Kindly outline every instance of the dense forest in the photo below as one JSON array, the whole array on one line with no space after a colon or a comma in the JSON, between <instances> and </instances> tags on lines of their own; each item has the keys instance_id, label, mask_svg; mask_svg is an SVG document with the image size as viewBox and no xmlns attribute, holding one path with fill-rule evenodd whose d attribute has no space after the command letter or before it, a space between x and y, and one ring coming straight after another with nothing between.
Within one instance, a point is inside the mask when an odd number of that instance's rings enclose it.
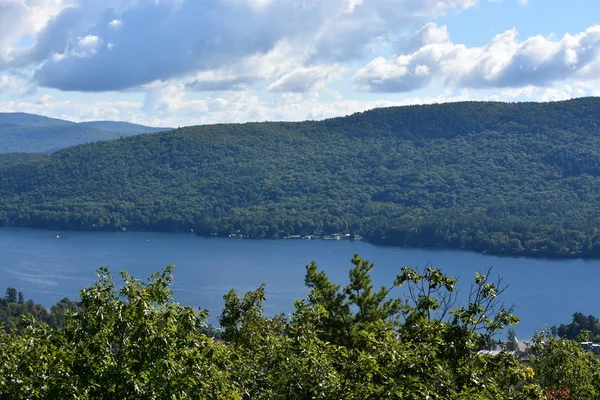
<instances>
[{"instance_id":1,"label":"dense forest","mask_svg":"<svg viewBox=\"0 0 600 400\"><path fill-rule=\"evenodd\" d=\"M79 144L112 139L143 133L147 133L163 131L170 128L157 128L124 122L106 121L95 121L78 123L31 114L23 113L0 113L0 153L21 152L51 152Z\"/></svg>"},{"instance_id":2,"label":"dense forest","mask_svg":"<svg viewBox=\"0 0 600 400\"><path fill-rule=\"evenodd\" d=\"M274 122L196 126L165 132L75 146L44 156L0 155L0 225L79 230L128 230L194 231L201 235L238 233L256 238L341 233L357 234L377 243L406 246L444 246L498 254L600 258L600 98L584 98L561 102L539 103L470 102L377 109L341 118L293 123Z\"/></svg>"},{"instance_id":3,"label":"dense forest","mask_svg":"<svg viewBox=\"0 0 600 400\"><path fill-rule=\"evenodd\" d=\"M218 339L206 331L207 312L173 302L170 288L174 268L170 266L146 280L137 279L122 271L123 282L116 285L106 268L99 269L97 283L82 290L78 304L65 301L61 323L50 324L30 316L22 318L18 328L0 332L0 398L13 399L339 399L462 399L466 400L543 399L597 399L600 395L600 359L573 341L538 333L526 354L504 350L498 353L483 352L501 330L518 322L518 318L500 304L504 288L486 274L476 273L467 303L457 303L456 280L431 267L419 271L403 267L389 287L374 288L371 279L372 264L355 254L346 287L335 284L313 263L306 267L305 283L309 290L307 298L295 302L295 311L289 316L264 316L265 287L241 295L232 290L224 296L224 306L219 319L222 330ZM22 296L10 287L5 298L0 303L0 310L21 304Z\"/></svg>"}]
</instances>

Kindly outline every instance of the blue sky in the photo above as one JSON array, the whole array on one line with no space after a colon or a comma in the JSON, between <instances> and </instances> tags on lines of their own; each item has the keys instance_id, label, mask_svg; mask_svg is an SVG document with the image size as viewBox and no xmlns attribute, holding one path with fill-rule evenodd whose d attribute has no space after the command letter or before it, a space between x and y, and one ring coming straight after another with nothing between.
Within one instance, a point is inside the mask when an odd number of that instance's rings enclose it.
<instances>
[{"instance_id":1,"label":"blue sky","mask_svg":"<svg viewBox=\"0 0 600 400\"><path fill-rule=\"evenodd\" d=\"M122 120L151 125L176 126L221 122L321 119L382 106L470 100L517 101L553 101L576 97L600 95L600 2L589 0L169 0L0 0L0 112L23 111L74 120Z\"/></svg>"}]
</instances>

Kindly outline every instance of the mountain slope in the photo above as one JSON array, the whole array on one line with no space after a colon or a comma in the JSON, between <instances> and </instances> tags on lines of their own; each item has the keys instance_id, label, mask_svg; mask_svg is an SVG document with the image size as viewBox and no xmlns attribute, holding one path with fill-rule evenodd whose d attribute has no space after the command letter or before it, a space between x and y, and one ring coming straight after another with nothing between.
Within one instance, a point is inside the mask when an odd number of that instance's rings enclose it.
<instances>
[{"instance_id":1,"label":"mountain slope","mask_svg":"<svg viewBox=\"0 0 600 400\"><path fill-rule=\"evenodd\" d=\"M99 130L85 126L75 125L33 126L24 126L14 125L12 126L0 125L0 153L23 152L53 152L68 147L84 143L115 139L129 135L125 133Z\"/></svg>"},{"instance_id":2,"label":"mountain slope","mask_svg":"<svg viewBox=\"0 0 600 400\"><path fill-rule=\"evenodd\" d=\"M109 140L141 133L162 131L169 128L156 128L122 122L102 121L94 122L78 123L31 114L21 113L0 113L0 153L19 152L52 152L67 147L90 142Z\"/></svg>"},{"instance_id":3,"label":"mountain slope","mask_svg":"<svg viewBox=\"0 0 600 400\"><path fill-rule=\"evenodd\" d=\"M112 131L132 133L136 134L141 133L151 133L169 130L174 128L160 127L150 127L142 125L125 122L113 121L92 121L90 122L82 122L78 124L81 125L107 131Z\"/></svg>"},{"instance_id":4,"label":"mountain slope","mask_svg":"<svg viewBox=\"0 0 600 400\"><path fill-rule=\"evenodd\" d=\"M61 125L59 126L68 125L73 125L76 123L72 122L33 114L23 113L0 113L0 124L11 124L25 126L52 126Z\"/></svg>"},{"instance_id":5,"label":"mountain slope","mask_svg":"<svg viewBox=\"0 0 600 400\"><path fill-rule=\"evenodd\" d=\"M38 161L43 159L47 156L42 153L0 153L0 166L4 167L11 166L15 166L25 162L34 161Z\"/></svg>"},{"instance_id":6,"label":"mountain slope","mask_svg":"<svg viewBox=\"0 0 600 400\"><path fill-rule=\"evenodd\" d=\"M227 124L193 127L78 146L37 159L0 167L0 223L27 226L78 229L114 229L195 230L202 234L240 232L259 237L277 235L327 233L353 231L377 242L399 245L466 248L493 253L565 256L600 256L600 99L587 98L555 103L461 103L379 109L320 122Z\"/></svg>"}]
</instances>

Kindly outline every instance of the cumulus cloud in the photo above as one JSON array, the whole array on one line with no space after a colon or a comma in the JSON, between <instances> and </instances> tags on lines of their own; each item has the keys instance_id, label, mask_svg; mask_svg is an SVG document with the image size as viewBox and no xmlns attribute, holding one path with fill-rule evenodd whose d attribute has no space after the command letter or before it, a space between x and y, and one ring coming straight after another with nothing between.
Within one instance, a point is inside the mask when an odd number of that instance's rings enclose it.
<instances>
[{"instance_id":1,"label":"cumulus cloud","mask_svg":"<svg viewBox=\"0 0 600 400\"><path fill-rule=\"evenodd\" d=\"M0 7L8 1L9 7L0 8L0 18L19 21L23 28L14 30L14 24L5 24L0 19L0 59L6 66L19 67L32 66L37 69L34 78L42 86L63 90L96 91L119 90L135 87L157 80L166 80L221 69L235 69L248 58L265 56L284 43L292 43L303 56L293 68L282 70L269 79L291 81L283 75L294 74L297 78L303 69L321 65L332 65L358 59L403 35L404 30L446 13L473 7L476 0L293 0L286 1L264 0L217 0L209 1L175 0L161 1L107 0L1 0ZM202 90L226 87L228 82L238 88L246 76L250 82L257 77L247 73L211 82L193 81L190 86ZM16 48L16 43L28 32L35 35L35 44L28 49ZM44 18L24 18L33 13L34 4L45 4ZM93 50L82 51L81 38L97 38ZM314 74L305 74L308 80L305 86L310 89ZM272 88L286 87L282 84Z\"/></svg>"},{"instance_id":2,"label":"cumulus cloud","mask_svg":"<svg viewBox=\"0 0 600 400\"><path fill-rule=\"evenodd\" d=\"M309 55L308 51L302 51L298 49L299 45L288 40L280 40L270 52L255 54L241 59L229 66L197 72L191 76L186 78L187 82L186 86L187 90L200 91L235 90L246 89L258 81L275 79L298 68L303 64Z\"/></svg>"},{"instance_id":3,"label":"cumulus cloud","mask_svg":"<svg viewBox=\"0 0 600 400\"><path fill-rule=\"evenodd\" d=\"M257 79L251 76L236 76L228 78L216 78L212 77L206 78L202 78L186 83L185 87L190 90L195 91L216 91L233 90L235 91L248 89L249 85ZM207 77L212 74L200 74Z\"/></svg>"},{"instance_id":4,"label":"cumulus cloud","mask_svg":"<svg viewBox=\"0 0 600 400\"><path fill-rule=\"evenodd\" d=\"M18 80L11 76L6 75L4 76L0 76L0 92L1 92L14 89L19 86L18 85Z\"/></svg>"},{"instance_id":5,"label":"cumulus cloud","mask_svg":"<svg viewBox=\"0 0 600 400\"><path fill-rule=\"evenodd\" d=\"M419 29L405 41L400 41L401 50L408 52L413 52L428 44L441 44L446 43L449 39L449 34L446 26L440 26L433 22L429 22Z\"/></svg>"},{"instance_id":6,"label":"cumulus cloud","mask_svg":"<svg viewBox=\"0 0 600 400\"><path fill-rule=\"evenodd\" d=\"M0 102L0 112L20 111L44 115L76 121L97 120L123 120L153 126L178 126L230 122L265 121L281 120L292 121L312 119L321 119L346 115L374 108L414 104L451 102L471 99L469 92L465 90L455 92L447 91L435 96L406 98L398 101L382 100L366 101L341 99L333 101L324 101L318 97L296 93L287 93L275 94L271 101L263 101L249 90L222 92L217 96L211 96L201 99L192 98L182 84L151 83L143 101L97 101L89 100L67 101L44 95L32 100L15 100Z\"/></svg>"},{"instance_id":7,"label":"cumulus cloud","mask_svg":"<svg viewBox=\"0 0 600 400\"><path fill-rule=\"evenodd\" d=\"M264 121L294 121L312 119L321 119L346 115L379 107L454 102L458 101L479 100L513 101L517 100L550 101L575 97L599 94L600 81L590 82L575 81L571 84L548 88L531 87L520 89L505 89L491 96L483 96L480 92L467 89L454 90L448 89L433 95L409 96L396 100L354 100L339 98L333 93L334 100L325 100L319 96L299 93L274 93L268 101L262 100L250 90L226 91L200 98L186 90L185 85L181 83L154 82L145 86L146 93L141 101L119 100L117 94L114 101L95 101L93 94L85 94L82 99L68 101L45 95L29 100L24 98L7 101L0 101L0 112L9 112L20 111L77 121L98 120L120 120L155 126L179 126L231 122Z\"/></svg>"},{"instance_id":8,"label":"cumulus cloud","mask_svg":"<svg viewBox=\"0 0 600 400\"><path fill-rule=\"evenodd\" d=\"M19 50L19 44L24 37L33 36L42 28L54 17L70 5L71 0L0 0L0 68L8 66L12 61L15 52Z\"/></svg>"},{"instance_id":9,"label":"cumulus cloud","mask_svg":"<svg viewBox=\"0 0 600 400\"><path fill-rule=\"evenodd\" d=\"M272 92L295 92L300 93L319 90L325 87L327 83L338 78L343 69L340 65L320 65L322 66L301 67L283 75L276 81L269 86L268 90Z\"/></svg>"},{"instance_id":10,"label":"cumulus cloud","mask_svg":"<svg viewBox=\"0 0 600 400\"><path fill-rule=\"evenodd\" d=\"M557 81L577 77L585 73L590 74L591 70L600 65L600 24L574 35L566 34L561 40L554 40L540 36L530 37L523 41L518 41L516 28L495 36L489 45L481 47L468 47L464 45L452 43L449 39L444 41L444 34L436 24L428 24L416 35L416 41L423 37L432 37L433 40L412 53L405 54L389 59L378 57L356 73L354 79L357 87L362 90L377 92L404 92L413 90L427 85L436 78L443 79L446 83L460 87L482 88L520 87L529 85L540 86L547 86Z\"/></svg>"},{"instance_id":11,"label":"cumulus cloud","mask_svg":"<svg viewBox=\"0 0 600 400\"><path fill-rule=\"evenodd\" d=\"M125 120L152 125L175 126L200 123L316 119L337 116L381 106L468 100L552 100L598 93L600 70L600 26L557 39L538 36L519 39L516 28L495 36L486 46L474 47L452 42L447 26L430 22L492 0L29 0L0 0L0 110L24 111L77 120L102 119ZM348 100L347 73L359 67L353 78L355 88L372 92L415 92L396 101L370 101L378 95L360 95L361 100ZM86 92L110 92L115 101L95 101L94 93L78 93L76 101L68 102L54 90L37 94L37 87ZM430 95L438 83L453 88L438 95ZM339 81L340 93L330 90L333 81ZM136 91L121 97L127 100L119 101L119 91Z\"/></svg>"},{"instance_id":12,"label":"cumulus cloud","mask_svg":"<svg viewBox=\"0 0 600 400\"><path fill-rule=\"evenodd\" d=\"M12 96L21 97L35 94L37 91L37 86L28 81L24 76L16 74L8 74L0 76L0 94L4 93Z\"/></svg>"}]
</instances>

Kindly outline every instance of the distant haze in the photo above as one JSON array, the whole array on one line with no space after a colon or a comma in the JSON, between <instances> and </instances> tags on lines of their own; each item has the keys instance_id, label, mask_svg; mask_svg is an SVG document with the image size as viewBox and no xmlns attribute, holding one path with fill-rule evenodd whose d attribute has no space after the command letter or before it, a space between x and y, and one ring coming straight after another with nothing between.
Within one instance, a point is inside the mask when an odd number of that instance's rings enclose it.
<instances>
[{"instance_id":1,"label":"distant haze","mask_svg":"<svg viewBox=\"0 0 600 400\"><path fill-rule=\"evenodd\" d=\"M145 133L153 133L173 129L165 127L152 127L125 122L107 121L96 121L79 123L32 114L22 113L0 113L0 153L23 152L51 152L75 145L92 142L108 140Z\"/></svg>"}]
</instances>

